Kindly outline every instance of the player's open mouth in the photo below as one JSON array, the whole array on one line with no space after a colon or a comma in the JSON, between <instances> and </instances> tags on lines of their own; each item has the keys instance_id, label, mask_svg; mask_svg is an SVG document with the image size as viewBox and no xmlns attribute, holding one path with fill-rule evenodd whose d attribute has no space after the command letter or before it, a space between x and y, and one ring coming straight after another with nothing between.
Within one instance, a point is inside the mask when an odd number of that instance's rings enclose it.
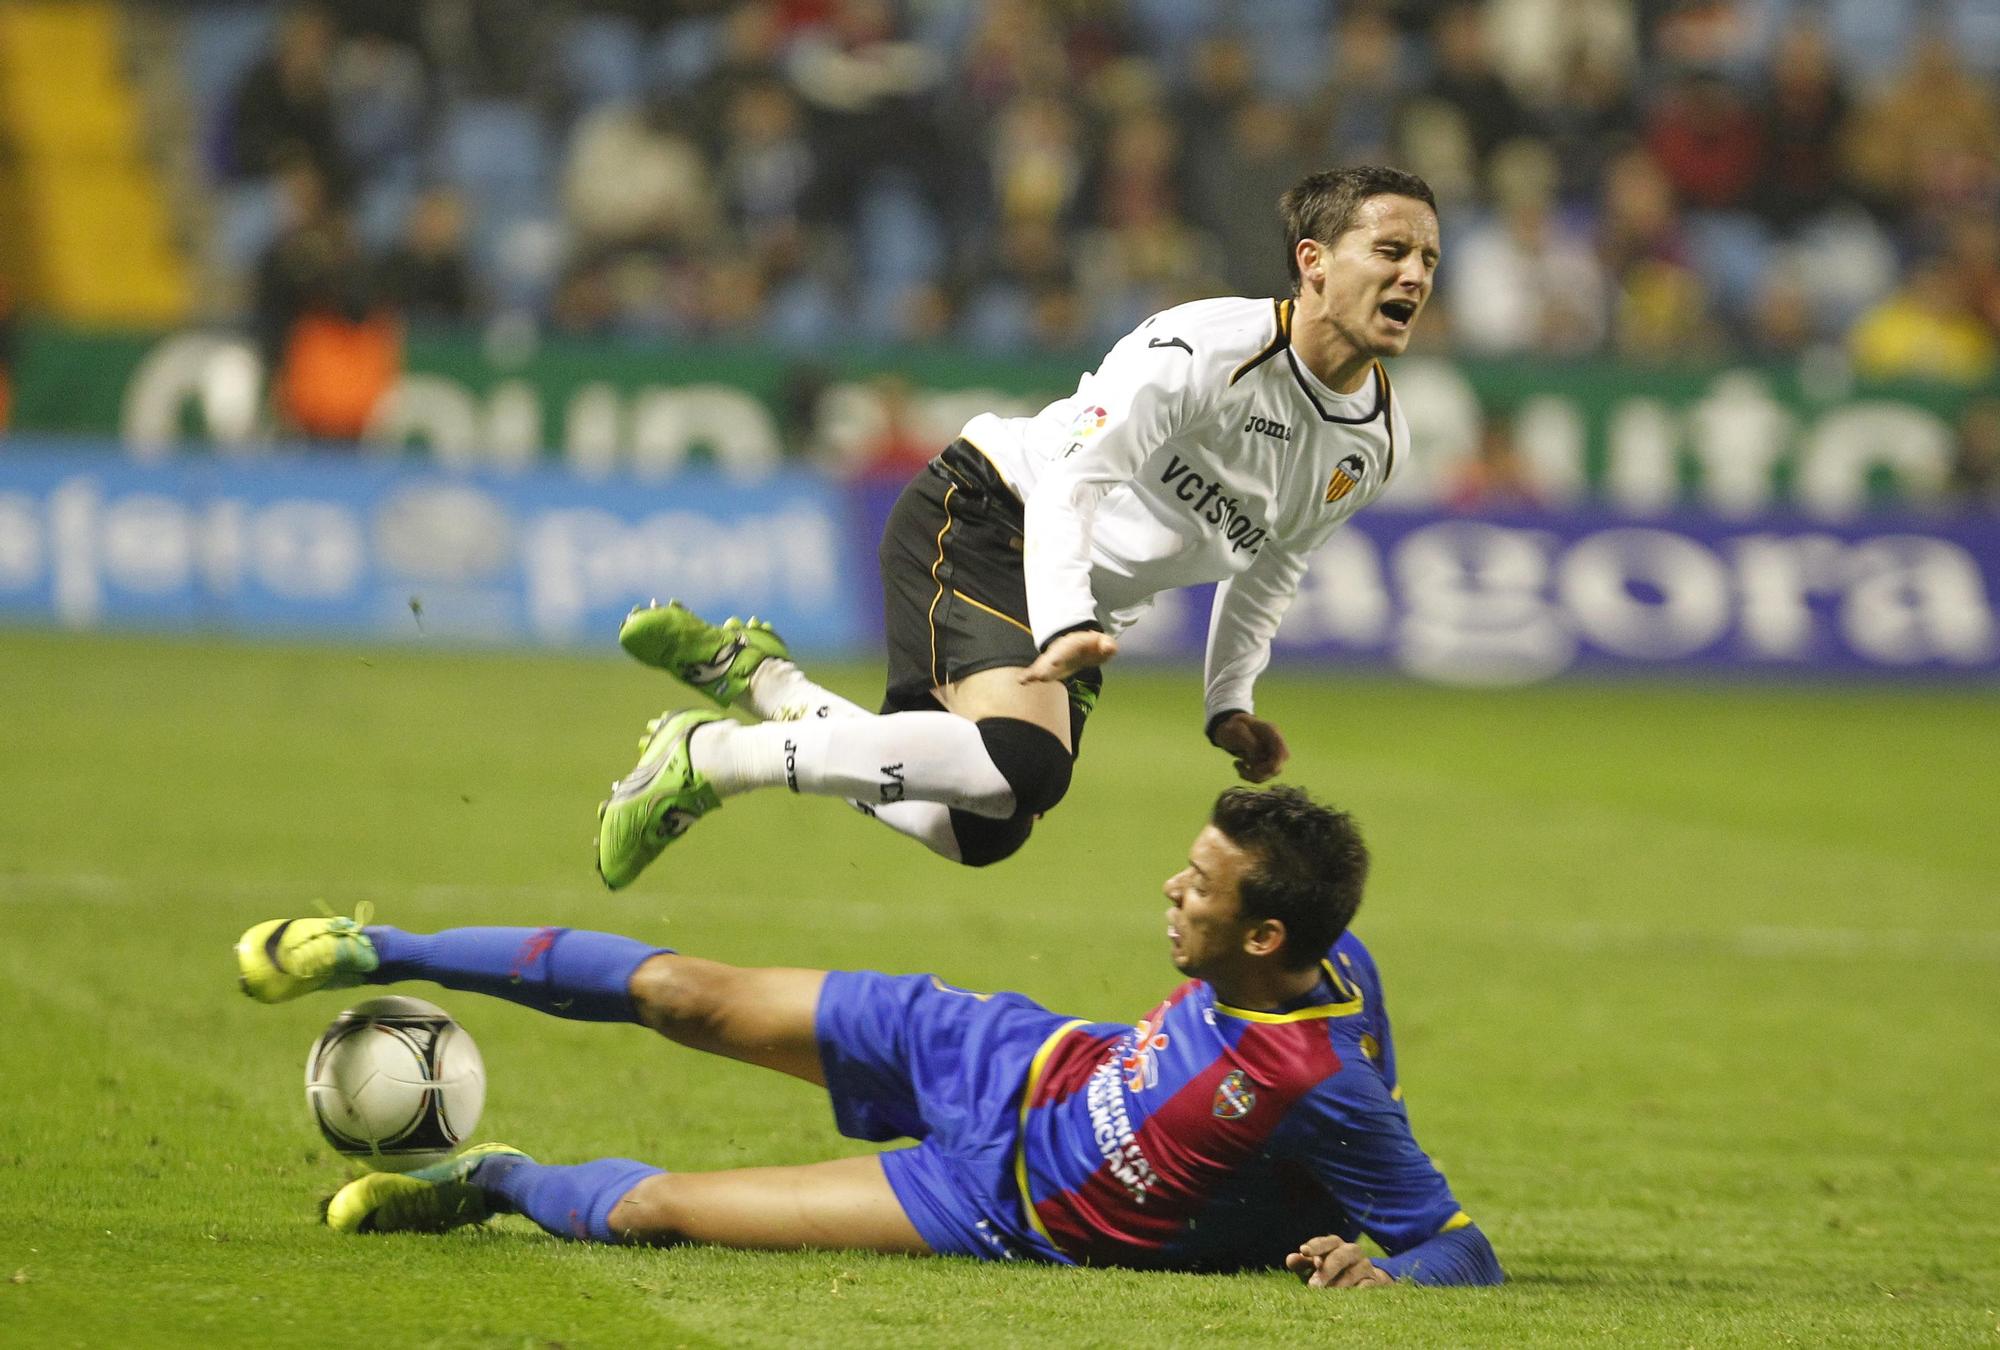
<instances>
[{"instance_id":1,"label":"player's open mouth","mask_svg":"<svg viewBox=\"0 0 2000 1350\"><path fill-rule=\"evenodd\" d=\"M1398 299L1385 302L1380 307L1382 314L1398 326L1407 326L1417 311L1417 304L1407 300Z\"/></svg>"}]
</instances>

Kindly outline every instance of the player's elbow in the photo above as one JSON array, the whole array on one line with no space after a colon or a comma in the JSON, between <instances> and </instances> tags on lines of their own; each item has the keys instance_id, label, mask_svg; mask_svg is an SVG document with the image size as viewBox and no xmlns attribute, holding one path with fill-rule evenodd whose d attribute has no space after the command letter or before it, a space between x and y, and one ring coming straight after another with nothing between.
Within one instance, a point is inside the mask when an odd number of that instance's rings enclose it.
<instances>
[{"instance_id":1,"label":"player's elbow","mask_svg":"<svg viewBox=\"0 0 2000 1350\"><path fill-rule=\"evenodd\" d=\"M1398 1282L1429 1286L1488 1286L1505 1283L1506 1276L1489 1239L1476 1225L1467 1225L1437 1235L1415 1247L1379 1262Z\"/></svg>"}]
</instances>

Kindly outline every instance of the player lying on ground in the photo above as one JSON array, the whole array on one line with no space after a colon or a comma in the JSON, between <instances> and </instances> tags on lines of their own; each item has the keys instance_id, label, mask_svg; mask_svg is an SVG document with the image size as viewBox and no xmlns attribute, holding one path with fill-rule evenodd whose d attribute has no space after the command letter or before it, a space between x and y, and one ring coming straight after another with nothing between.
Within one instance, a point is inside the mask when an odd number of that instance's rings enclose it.
<instances>
[{"instance_id":1,"label":"player lying on ground","mask_svg":"<svg viewBox=\"0 0 2000 1350\"><path fill-rule=\"evenodd\" d=\"M1072 395L1027 418L976 417L898 499L880 547L890 668L882 715L872 715L806 679L766 630L709 624L676 605L635 609L620 634L632 654L772 723L746 727L701 711L657 720L639 762L600 812L598 871L612 888L629 884L666 844L731 793L771 786L843 798L949 859L980 866L1011 856L1067 791L1080 736L1120 633L1164 590L1217 581L1206 660L1206 732L1251 783L1269 780L1289 756L1278 728L1254 715L1253 684L1270 659L1270 641L1313 553L1343 521L1379 495L1410 454L1408 427L1378 358L1401 354L1430 292L1440 244L1433 195L1421 179L1388 168L1315 173L1289 191L1281 203L1295 293L1290 300L1226 298L1189 303L1154 316L1117 344Z\"/></svg>"},{"instance_id":2,"label":"player lying on ground","mask_svg":"<svg viewBox=\"0 0 2000 1350\"><path fill-rule=\"evenodd\" d=\"M921 975L732 968L607 934L564 929L465 928L425 936L338 919L273 920L251 928L236 946L245 992L271 1003L315 989L419 979L496 996L572 1019L639 1022L684 1045L778 1070L827 1088L839 1130L863 1140L918 1139L916 1147L802 1166L675 1174L623 1158L553 1167L493 1144L413 1175L371 1174L344 1187L329 1204L327 1221L340 1231L443 1230L503 1212L522 1213L553 1234L607 1242L705 1242L746 1249L840 1248L1195 1270L1288 1267L1318 1285L1494 1283L1503 1277L1492 1249L1413 1138L1396 1083L1395 1056L1379 976L1366 948L1345 928L1359 901L1368 856L1350 820L1290 789L1225 791L1182 868L1165 882L1171 960L1189 979L1135 1025L1093 1023L1052 1014L1019 994L974 995ZM1364 1231L1390 1255L1371 1261L1353 1243Z\"/></svg>"}]
</instances>

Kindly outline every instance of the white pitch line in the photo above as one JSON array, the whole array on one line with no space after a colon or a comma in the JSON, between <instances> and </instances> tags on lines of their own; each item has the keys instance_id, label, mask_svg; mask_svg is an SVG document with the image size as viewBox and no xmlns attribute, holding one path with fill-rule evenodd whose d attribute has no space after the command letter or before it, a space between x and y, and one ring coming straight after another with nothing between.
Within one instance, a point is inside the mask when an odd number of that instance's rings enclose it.
<instances>
[{"instance_id":1,"label":"white pitch line","mask_svg":"<svg viewBox=\"0 0 2000 1350\"><path fill-rule=\"evenodd\" d=\"M1500 940L1585 954L1712 954L1754 959L1921 959L1953 964L2000 963L2000 929L1855 928L1851 927L1749 924L1732 927L1671 927L1586 921L1544 922L1498 918L1481 922L1454 918L1452 928L1487 941ZM250 880L133 878L105 874L0 872L0 904L59 899L77 903L122 903L135 894L164 887L227 899L300 908L316 898L374 899L402 894L423 905L504 901L564 905L604 897L588 885L483 885L466 883L386 884L353 882L300 884ZM1406 926L1393 917L1375 926L1387 930Z\"/></svg>"}]
</instances>

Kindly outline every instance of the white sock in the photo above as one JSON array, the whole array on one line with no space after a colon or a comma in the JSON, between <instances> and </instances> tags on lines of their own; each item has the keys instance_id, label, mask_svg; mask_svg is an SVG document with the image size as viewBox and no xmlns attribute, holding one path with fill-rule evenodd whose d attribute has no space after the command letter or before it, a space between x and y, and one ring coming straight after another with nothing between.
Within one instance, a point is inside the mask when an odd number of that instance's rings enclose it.
<instances>
[{"instance_id":1,"label":"white sock","mask_svg":"<svg viewBox=\"0 0 2000 1350\"><path fill-rule=\"evenodd\" d=\"M689 745L693 762L723 797L757 788L784 785L796 792L846 798L875 811L907 801L932 802L1000 820L1014 814L1013 791L992 762L976 724L951 713L920 711L878 716L864 715L750 725L719 721L696 728Z\"/></svg>"},{"instance_id":2,"label":"white sock","mask_svg":"<svg viewBox=\"0 0 2000 1350\"><path fill-rule=\"evenodd\" d=\"M760 719L788 721L874 715L867 710L833 693L809 679L797 665L787 659L772 657L760 664L752 676L746 694L746 704Z\"/></svg>"},{"instance_id":3,"label":"white sock","mask_svg":"<svg viewBox=\"0 0 2000 1350\"><path fill-rule=\"evenodd\" d=\"M909 800L885 806L870 806L850 798L850 806L896 831L921 843L932 851L953 862L961 861L960 849L951 823L951 808L939 803Z\"/></svg>"}]
</instances>

